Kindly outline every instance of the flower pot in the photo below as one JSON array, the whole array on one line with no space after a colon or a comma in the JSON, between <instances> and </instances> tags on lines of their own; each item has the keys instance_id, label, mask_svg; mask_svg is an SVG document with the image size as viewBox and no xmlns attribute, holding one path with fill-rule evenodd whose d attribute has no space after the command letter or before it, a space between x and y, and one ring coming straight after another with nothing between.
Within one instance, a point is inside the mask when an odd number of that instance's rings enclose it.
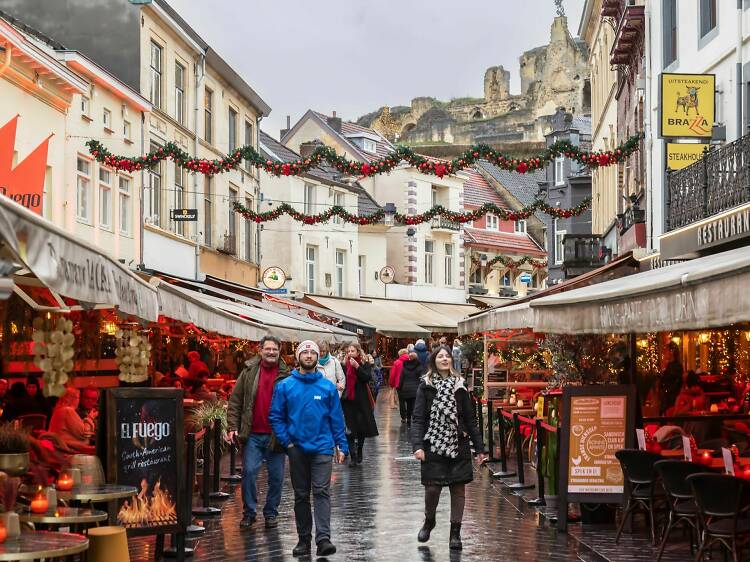
<instances>
[{"instance_id":1,"label":"flower pot","mask_svg":"<svg viewBox=\"0 0 750 562\"><path fill-rule=\"evenodd\" d=\"M0 453L0 471L4 472L10 476L14 477L23 475L27 472L30 461L30 457L28 452L22 453Z\"/></svg>"},{"instance_id":2,"label":"flower pot","mask_svg":"<svg viewBox=\"0 0 750 562\"><path fill-rule=\"evenodd\" d=\"M7 532L7 539L12 539L16 538L21 535L20 526L20 522L18 514L11 511L0 514L0 520L5 528Z\"/></svg>"}]
</instances>

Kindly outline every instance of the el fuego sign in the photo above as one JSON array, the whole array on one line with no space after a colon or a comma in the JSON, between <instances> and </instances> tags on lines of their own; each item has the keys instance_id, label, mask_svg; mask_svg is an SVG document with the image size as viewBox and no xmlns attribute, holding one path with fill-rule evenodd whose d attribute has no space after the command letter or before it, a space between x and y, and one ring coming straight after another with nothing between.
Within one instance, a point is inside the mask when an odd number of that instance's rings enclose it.
<instances>
[{"instance_id":1,"label":"el fuego sign","mask_svg":"<svg viewBox=\"0 0 750 562\"><path fill-rule=\"evenodd\" d=\"M688 74L662 73L661 78L660 92L661 128L661 136L669 138L710 138L715 117L715 74Z\"/></svg>"},{"instance_id":2,"label":"el fuego sign","mask_svg":"<svg viewBox=\"0 0 750 562\"><path fill-rule=\"evenodd\" d=\"M43 193L46 171L49 141L51 136L41 142L36 148L13 168L12 164L15 146L18 116L16 116L0 128L0 193L39 215L42 214Z\"/></svg>"}]
</instances>

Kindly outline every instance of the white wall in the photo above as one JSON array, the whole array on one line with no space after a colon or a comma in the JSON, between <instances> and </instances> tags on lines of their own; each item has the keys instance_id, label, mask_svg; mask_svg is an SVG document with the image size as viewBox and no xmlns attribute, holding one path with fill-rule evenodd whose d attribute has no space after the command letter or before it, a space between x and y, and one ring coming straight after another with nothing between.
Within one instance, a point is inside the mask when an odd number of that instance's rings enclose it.
<instances>
[{"instance_id":1,"label":"white wall","mask_svg":"<svg viewBox=\"0 0 750 562\"><path fill-rule=\"evenodd\" d=\"M192 279L196 279L196 265L195 244L189 241L146 228L144 232L144 262L147 268L151 268L178 276Z\"/></svg>"}]
</instances>

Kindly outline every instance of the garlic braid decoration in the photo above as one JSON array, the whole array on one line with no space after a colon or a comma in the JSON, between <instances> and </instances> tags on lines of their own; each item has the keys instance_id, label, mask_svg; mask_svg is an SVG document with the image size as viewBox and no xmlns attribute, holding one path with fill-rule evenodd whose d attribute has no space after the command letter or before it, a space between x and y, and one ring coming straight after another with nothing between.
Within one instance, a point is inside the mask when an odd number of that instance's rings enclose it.
<instances>
[{"instance_id":1,"label":"garlic braid decoration","mask_svg":"<svg viewBox=\"0 0 750 562\"><path fill-rule=\"evenodd\" d=\"M118 344L115 350L116 362L120 370L119 379L124 382L135 383L146 381L148 378L148 366L150 362L150 353L152 346L148 341L147 337L140 335L136 330L123 330L116 333Z\"/></svg>"},{"instance_id":2,"label":"garlic braid decoration","mask_svg":"<svg viewBox=\"0 0 750 562\"><path fill-rule=\"evenodd\" d=\"M74 348L75 338L73 334L73 321L61 317L56 320L37 317L33 322L32 339L33 343L34 365L43 371L43 392L45 396L61 396L65 391L65 386L74 367L73 358L75 354Z\"/></svg>"}]
</instances>

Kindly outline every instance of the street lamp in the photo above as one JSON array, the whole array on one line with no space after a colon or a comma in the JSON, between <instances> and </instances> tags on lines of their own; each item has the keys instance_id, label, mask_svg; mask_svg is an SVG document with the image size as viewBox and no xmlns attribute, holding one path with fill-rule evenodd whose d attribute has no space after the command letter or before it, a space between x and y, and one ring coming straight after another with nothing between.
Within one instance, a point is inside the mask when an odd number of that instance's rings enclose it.
<instances>
[{"instance_id":1,"label":"street lamp","mask_svg":"<svg viewBox=\"0 0 750 562\"><path fill-rule=\"evenodd\" d=\"M386 203L384 210L385 213L384 222L386 226L395 226L395 221L396 207L394 203Z\"/></svg>"}]
</instances>

